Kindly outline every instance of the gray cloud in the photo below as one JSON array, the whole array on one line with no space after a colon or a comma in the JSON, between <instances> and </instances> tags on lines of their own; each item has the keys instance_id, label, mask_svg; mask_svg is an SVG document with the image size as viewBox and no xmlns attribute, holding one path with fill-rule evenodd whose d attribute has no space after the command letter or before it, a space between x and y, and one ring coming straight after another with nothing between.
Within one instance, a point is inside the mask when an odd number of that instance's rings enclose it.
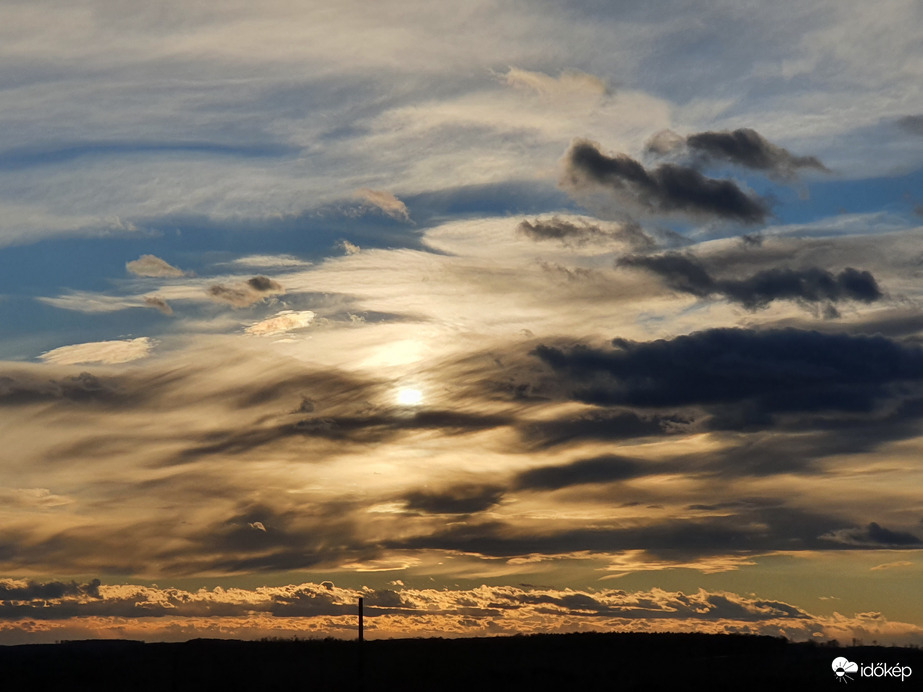
<instances>
[{"instance_id":1,"label":"gray cloud","mask_svg":"<svg viewBox=\"0 0 923 692\"><path fill-rule=\"evenodd\" d=\"M668 213L677 212L694 216L702 216L750 224L764 221L770 213L767 204L757 197L743 192L733 181L709 178L692 168L666 162L648 171L643 165L626 155L607 156L600 151L598 144L585 140L578 140L572 144L565 156L565 184L578 191L592 187L604 188L621 200L648 213Z\"/></svg>"},{"instance_id":2,"label":"gray cloud","mask_svg":"<svg viewBox=\"0 0 923 692\"><path fill-rule=\"evenodd\" d=\"M37 372L25 371L13 371L6 374L0 374L0 405L13 406L47 401L62 400L78 402L106 402L120 398L120 390L116 383L110 379L102 379L86 371L74 376L66 376L59 379L50 379L42 377Z\"/></svg>"},{"instance_id":3,"label":"gray cloud","mask_svg":"<svg viewBox=\"0 0 923 692\"><path fill-rule=\"evenodd\" d=\"M887 547L891 549L900 548L918 548L923 542L920 538L913 534L907 532L893 531L882 526L875 522L870 522L867 526L860 528L841 529L822 536L826 540L852 547L878 548Z\"/></svg>"},{"instance_id":4,"label":"gray cloud","mask_svg":"<svg viewBox=\"0 0 923 692\"><path fill-rule=\"evenodd\" d=\"M514 478L514 487L519 489L540 490L555 490L577 485L614 482L646 475L650 472L644 463L638 460L616 455L605 455L592 458L578 460L567 464L539 467L521 472Z\"/></svg>"},{"instance_id":5,"label":"gray cloud","mask_svg":"<svg viewBox=\"0 0 923 692\"><path fill-rule=\"evenodd\" d=\"M537 241L556 240L565 245L581 245L594 242L620 241L628 243L638 250L653 248L657 243L636 223L626 223L616 229L610 230L603 229L599 225L586 223L576 224L557 217L546 220L521 221L517 227L517 232Z\"/></svg>"},{"instance_id":6,"label":"gray cloud","mask_svg":"<svg viewBox=\"0 0 923 692\"><path fill-rule=\"evenodd\" d=\"M315 416L288 423L270 426L257 426L244 430L238 429L210 432L203 444L192 446L177 456L171 463L186 463L202 456L218 454L229 455L244 454L254 449L288 438L300 437L358 443L380 442L391 439L405 431L422 430L437 430L444 435L458 435L505 426L513 422L509 416L485 414L481 415L442 410L424 410L408 415L402 411L384 411L358 415Z\"/></svg>"},{"instance_id":7,"label":"gray cloud","mask_svg":"<svg viewBox=\"0 0 923 692\"><path fill-rule=\"evenodd\" d=\"M172 308L166 300L156 296L144 296L144 304L155 309L166 315L172 315L173 311Z\"/></svg>"},{"instance_id":8,"label":"gray cloud","mask_svg":"<svg viewBox=\"0 0 923 692\"><path fill-rule=\"evenodd\" d=\"M638 343L615 338L611 351L581 346L565 349L541 345L532 352L569 383L572 398L594 404L666 407L697 405L750 409L756 419L774 413L829 411L870 413L880 401L902 399L896 385L923 380L923 349L878 336L854 336L795 330L712 329L666 340Z\"/></svg>"},{"instance_id":9,"label":"gray cloud","mask_svg":"<svg viewBox=\"0 0 923 692\"><path fill-rule=\"evenodd\" d=\"M596 412L572 417L565 417L534 423L521 423L518 428L521 436L528 448L547 448L574 442L580 442L592 440L619 440L681 433L690 422L689 418L678 415L666 415L640 414L629 410Z\"/></svg>"},{"instance_id":10,"label":"gray cloud","mask_svg":"<svg viewBox=\"0 0 923 692\"><path fill-rule=\"evenodd\" d=\"M469 514L483 511L498 504L502 499L504 488L493 485L464 484L451 487L441 491L415 491L405 494L403 499L408 510L432 514Z\"/></svg>"},{"instance_id":11,"label":"gray cloud","mask_svg":"<svg viewBox=\"0 0 923 692\"><path fill-rule=\"evenodd\" d=\"M226 303L236 308L247 307L270 296L284 293L285 289L277 282L265 276L255 276L244 282L232 285L214 284L208 288L207 293L215 301Z\"/></svg>"},{"instance_id":12,"label":"gray cloud","mask_svg":"<svg viewBox=\"0 0 923 692\"><path fill-rule=\"evenodd\" d=\"M923 135L923 115L909 115L898 119L897 123L899 127L910 133L918 135Z\"/></svg>"},{"instance_id":13,"label":"gray cloud","mask_svg":"<svg viewBox=\"0 0 923 692\"><path fill-rule=\"evenodd\" d=\"M873 275L869 272L847 267L836 275L818 267L808 267L800 269L778 268L763 270L743 279L719 279L714 277L702 262L687 254L670 253L656 256L628 256L619 261L620 266L643 268L662 277L671 288L697 296L721 295L752 310L765 307L774 300L786 299L810 302L852 300L869 303L881 299L883 295Z\"/></svg>"},{"instance_id":14,"label":"gray cloud","mask_svg":"<svg viewBox=\"0 0 923 692\"><path fill-rule=\"evenodd\" d=\"M660 155L682 153L707 162L722 161L751 169L765 172L772 176L789 179L795 177L799 169L806 168L830 172L815 156L793 156L789 151L770 142L753 129L743 128L731 131L695 133L684 138L670 131L659 132L647 144L647 151Z\"/></svg>"},{"instance_id":15,"label":"gray cloud","mask_svg":"<svg viewBox=\"0 0 923 692\"><path fill-rule=\"evenodd\" d=\"M95 579L88 583L82 584L72 581L68 583L59 581L45 582L37 582L29 579L24 585L14 582L0 582L0 601L22 601L60 599L66 597L88 596L92 598L100 598L99 590L100 580Z\"/></svg>"},{"instance_id":16,"label":"gray cloud","mask_svg":"<svg viewBox=\"0 0 923 692\"><path fill-rule=\"evenodd\" d=\"M452 525L434 533L388 542L386 546L397 549L426 549L453 550L499 558L538 554L548 555L584 551L611 553L640 550L661 559L678 562L699 557L755 554L777 550L830 550L856 546L836 546L825 537L843 525L840 518L777 504L770 506L757 506L725 516L681 519L667 518L651 523L634 526L600 526L524 532L520 527L498 521Z\"/></svg>"}]
</instances>

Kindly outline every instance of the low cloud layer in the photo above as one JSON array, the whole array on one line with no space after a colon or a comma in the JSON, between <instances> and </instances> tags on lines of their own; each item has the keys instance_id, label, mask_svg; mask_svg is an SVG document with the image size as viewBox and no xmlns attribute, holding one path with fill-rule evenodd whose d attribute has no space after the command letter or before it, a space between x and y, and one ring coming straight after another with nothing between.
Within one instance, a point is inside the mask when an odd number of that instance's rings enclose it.
<instances>
[{"instance_id":1,"label":"low cloud layer","mask_svg":"<svg viewBox=\"0 0 923 692\"><path fill-rule=\"evenodd\" d=\"M656 589L630 591L619 589L556 589L544 587L484 586L469 589L397 588L342 588L329 581L254 588L225 588L190 590L121 584L40 582L7 580L0 585L0 594L11 597L0 601L0 641L4 641L24 623L31 622L29 641L43 641L69 633L89 633L115 620L129 637L147 640L171 639L178 633L187 638L221 632L226 636L249 637L279 634L287 636L326 632L346 638L355 637L356 598L363 597L366 635L371 638L394 636L467 636L488 634L584 631L687 631L784 635L796 640L844 638L871 635L884 642L920 639L923 631L909 624L889 621L878 613L823 616L780 600L738 595L734 592L701 589L688 593Z\"/></svg>"}]
</instances>

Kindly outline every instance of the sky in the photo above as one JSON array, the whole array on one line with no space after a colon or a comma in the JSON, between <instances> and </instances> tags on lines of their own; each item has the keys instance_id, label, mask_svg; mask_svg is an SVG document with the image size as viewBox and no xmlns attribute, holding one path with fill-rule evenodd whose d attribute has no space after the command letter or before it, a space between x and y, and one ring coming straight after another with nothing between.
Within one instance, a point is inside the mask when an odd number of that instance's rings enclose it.
<instances>
[{"instance_id":1,"label":"sky","mask_svg":"<svg viewBox=\"0 0 923 692\"><path fill-rule=\"evenodd\" d=\"M0 645L112 636L161 642L202 637L356 637L355 598L364 597L367 638L586 631L744 632L811 640L923 644L923 467L923 44L923 8L914 0L568 2L265 2L5 1L0 14Z\"/></svg>"}]
</instances>

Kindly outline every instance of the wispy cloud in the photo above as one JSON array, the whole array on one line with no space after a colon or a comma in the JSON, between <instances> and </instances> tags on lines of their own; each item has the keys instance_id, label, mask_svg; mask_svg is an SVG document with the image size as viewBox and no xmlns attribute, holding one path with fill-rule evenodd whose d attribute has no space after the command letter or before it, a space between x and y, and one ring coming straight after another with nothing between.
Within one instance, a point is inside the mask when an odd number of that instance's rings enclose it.
<instances>
[{"instance_id":1,"label":"wispy cloud","mask_svg":"<svg viewBox=\"0 0 923 692\"><path fill-rule=\"evenodd\" d=\"M114 364L129 362L148 357L156 343L146 336L132 339L113 341L93 342L64 346L46 352L41 355L41 359L46 362L63 365L89 363Z\"/></svg>"},{"instance_id":2,"label":"wispy cloud","mask_svg":"<svg viewBox=\"0 0 923 692\"><path fill-rule=\"evenodd\" d=\"M405 221L410 221L410 216L406 205L393 194L387 191L364 188L357 191L356 195L370 206L378 209L387 215L398 220Z\"/></svg>"},{"instance_id":3,"label":"wispy cloud","mask_svg":"<svg viewBox=\"0 0 923 692\"><path fill-rule=\"evenodd\" d=\"M177 277L184 276L185 272L171 265L165 261L153 255L143 255L137 259L126 263L126 268L129 272L138 276L151 277Z\"/></svg>"}]
</instances>

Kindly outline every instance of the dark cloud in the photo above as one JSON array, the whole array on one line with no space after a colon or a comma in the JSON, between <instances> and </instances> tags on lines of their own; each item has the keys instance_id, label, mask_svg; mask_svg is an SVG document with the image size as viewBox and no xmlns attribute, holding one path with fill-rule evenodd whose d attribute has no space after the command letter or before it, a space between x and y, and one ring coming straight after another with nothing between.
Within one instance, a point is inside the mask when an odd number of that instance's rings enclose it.
<instances>
[{"instance_id":1,"label":"dark cloud","mask_svg":"<svg viewBox=\"0 0 923 692\"><path fill-rule=\"evenodd\" d=\"M525 423L520 425L520 434L523 440L529 447L536 448L552 447L575 441L596 440L618 440L681 433L690 421L687 417L675 415L642 415L630 410L622 411L601 411L574 417L562 418L543 421L539 423Z\"/></svg>"},{"instance_id":2,"label":"dark cloud","mask_svg":"<svg viewBox=\"0 0 923 692\"><path fill-rule=\"evenodd\" d=\"M245 505L225 519L202 527L193 534L187 535L182 546L161 549L156 555L165 572L187 574L217 571L234 573L295 570L377 558L380 554L377 548L364 544L356 515L362 509L356 502L334 501L324 503L313 503L309 506L274 506L269 503L255 502Z\"/></svg>"},{"instance_id":3,"label":"dark cloud","mask_svg":"<svg viewBox=\"0 0 923 692\"><path fill-rule=\"evenodd\" d=\"M881 299L883 295L873 275L869 272L847 267L836 275L818 267L809 267L800 269L778 268L763 270L743 279L720 279L713 276L702 262L687 254L670 253L662 255L650 256L638 255L626 257L619 261L620 266L642 268L658 275L673 289L701 297L721 295L752 310L765 307L774 300L784 299L811 302L851 300L869 303Z\"/></svg>"},{"instance_id":4,"label":"dark cloud","mask_svg":"<svg viewBox=\"0 0 923 692\"><path fill-rule=\"evenodd\" d=\"M604 188L621 199L650 213L668 213L677 212L747 223L764 222L769 212L766 203L757 197L746 194L733 181L708 178L693 168L666 163L649 170L630 157L620 154L611 157L602 153L597 144L586 140L577 140L565 154L565 183L578 190L593 186Z\"/></svg>"},{"instance_id":5,"label":"dark cloud","mask_svg":"<svg viewBox=\"0 0 923 692\"><path fill-rule=\"evenodd\" d=\"M408 510L432 514L468 514L483 511L498 504L502 498L504 490L501 486L492 485L465 484L456 486L440 491L414 491L404 495L403 499Z\"/></svg>"},{"instance_id":6,"label":"dark cloud","mask_svg":"<svg viewBox=\"0 0 923 692\"><path fill-rule=\"evenodd\" d=\"M265 276L255 276L242 283L230 285L220 284L214 284L208 288L207 293L214 301L226 303L236 308L247 307L272 295L285 293L285 289L277 282Z\"/></svg>"},{"instance_id":7,"label":"dark cloud","mask_svg":"<svg viewBox=\"0 0 923 692\"><path fill-rule=\"evenodd\" d=\"M521 472L514 478L514 486L518 489L541 490L554 490L577 485L603 483L625 480L645 475L649 472L644 463L638 460L614 455L606 455L577 461L566 464L540 467Z\"/></svg>"},{"instance_id":8,"label":"dark cloud","mask_svg":"<svg viewBox=\"0 0 923 692\"><path fill-rule=\"evenodd\" d=\"M749 555L778 550L838 550L828 538L843 522L837 517L809 512L779 504L772 506L758 506L725 516L686 519L666 518L657 522L635 526L599 526L524 532L521 528L499 521L451 525L438 532L389 542L388 547L399 549L439 549L502 558L536 554L543 555L588 551L603 553L642 551L655 558L679 562L696 558L724 555Z\"/></svg>"},{"instance_id":9,"label":"dark cloud","mask_svg":"<svg viewBox=\"0 0 923 692\"><path fill-rule=\"evenodd\" d=\"M910 115L899 118L897 121L898 126L910 133L918 135L923 135L923 115Z\"/></svg>"},{"instance_id":10,"label":"dark cloud","mask_svg":"<svg viewBox=\"0 0 923 692\"><path fill-rule=\"evenodd\" d=\"M822 537L827 540L853 547L879 548L886 547L893 549L898 548L918 548L923 542L920 538L910 533L890 530L874 522L870 522L866 527L858 528L841 529L827 534Z\"/></svg>"},{"instance_id":11,"label":"dark cloud","mask_svg":"<svg viewBox=\"0 0 923 692\"><path fill-rule=\"evenodd\" d=\"M364 415L313 416L292 423L270 426L257 426L244 430L237 429L211 432L200 445L192 446L169 463L187 463L201 456L218 454L231 455L246 454L254 449L290 438L312 438L342 442L365 443L378 442L392 438L404 431L423 430L437 430L444 435L459 435L508 425L513 421L510 417L498 415L482 415L440 410L427 410L408 415L398 412L369 413Z\"/></svg>"},{"instance_id":12,"label":"dark cloud","mask_svg":"<svg viewBox=\"0 0 923 692\"><path fill-rule=\"evenodd\" d=\"M247 280L247 285L254 290L262 293L271 292L279 293L283 290L281 285L277 282L265 276L255 276Z\"/></svg>"},{"instance_id":13,"label":"dark cloud","mask_svg":"<svg viewBox=\"0 0 923 692\"><path fill-rule=\"evenodd\" d=\"M74 597L87 596L93 598L100 598L99 590L100 580L95 579L85 585L72 581L68 583L59 581L45 582L37 582L30 580L23 586L15 582L0 583L0 601L23 601L60 599L66 597Z\"/></svg>"},{"instance_id":14,"label":"dark cloud","mask_svg":"<svg viewBox=\"0 0 923 692\"><path fill-rule=\"evenodd\" d=\"M704 297L717 292L716 282L702 263L685 254L673 253L653 256L630 256L620 259L617 265L629 267L639 267L652 272L663 278L671 288L697 296Z\"/></svg>"},{"instance_id":15,"label":"dark cloud","mask_svg":"<svg viewBox=\"0 0 923 692\"><path fill-rule=\"evenodd\" d=\"M79 402L104 402L116 400L120 397L120 391L115 382L109 379L102 379L88 372L59 379L48 379L29 371L16 371L0 375L0 405L19 405L49 401L64 400Z\"/></svg>"},{"instance_id":16,"label":"dark cloud","mask_svg":"<svg viewBox=\"0 0 923 692\"><path fill-rule=\"evenodd\" d=\"M758 415L784 412L829 411L872 412L877 400L896 397L893 386L923 379L923 350L878 336L854 336L795 330L712 329L666 340L639 343L615 338L611 351L581 346L565 349L541 345L532 352L569 383L572 398L596 404L665 407L696 405L751 407Z\"/></svg>"},{"instance_id":17,"label":"dark cloud","mask_svg":"<svg viewBox=\"0 0 923 692\"><path fill-rule=\"evenodd\" d=\"M604 229L597 225L585 223L578 224L554 217L549 220L521 221L517 227L517 232L537 241L556 240L566 245L581 245L591 242L620 241L628 243L639 250L654 247L656 244L652 238L646 234L638 223L628 222L615 229L610 230Z\"/></svg>"},{"instance_id":18,"label":"dark cloud","mask_svg":"<svg viewBox=\"0 0 923 692\"><path fill-rule=\"evenodd\" d=\"M144 296L144 304L155 309L166 315L172 315L173 311L172 308L166 300L156 296Z\"/></svg>"},{"instance_id":19,"label":"dark cloud","mask_svg":"<svg viewBox=\"0 0 923 692\"><path fill-rule=\"evenodd\" d=\"M765 172L773 176L784 178L792 178L796 176L799 169L808 168L827 172L828 168L813 156L796 156L787 150L772 143L755 130L743 128L732 132L701 132L684 138L674 133L658 133L648 144L648 151L658 154L675 153L677 149L685 149L694 157L707 161L724 161L739 166Z\"/></svg>"}]
</instances>

